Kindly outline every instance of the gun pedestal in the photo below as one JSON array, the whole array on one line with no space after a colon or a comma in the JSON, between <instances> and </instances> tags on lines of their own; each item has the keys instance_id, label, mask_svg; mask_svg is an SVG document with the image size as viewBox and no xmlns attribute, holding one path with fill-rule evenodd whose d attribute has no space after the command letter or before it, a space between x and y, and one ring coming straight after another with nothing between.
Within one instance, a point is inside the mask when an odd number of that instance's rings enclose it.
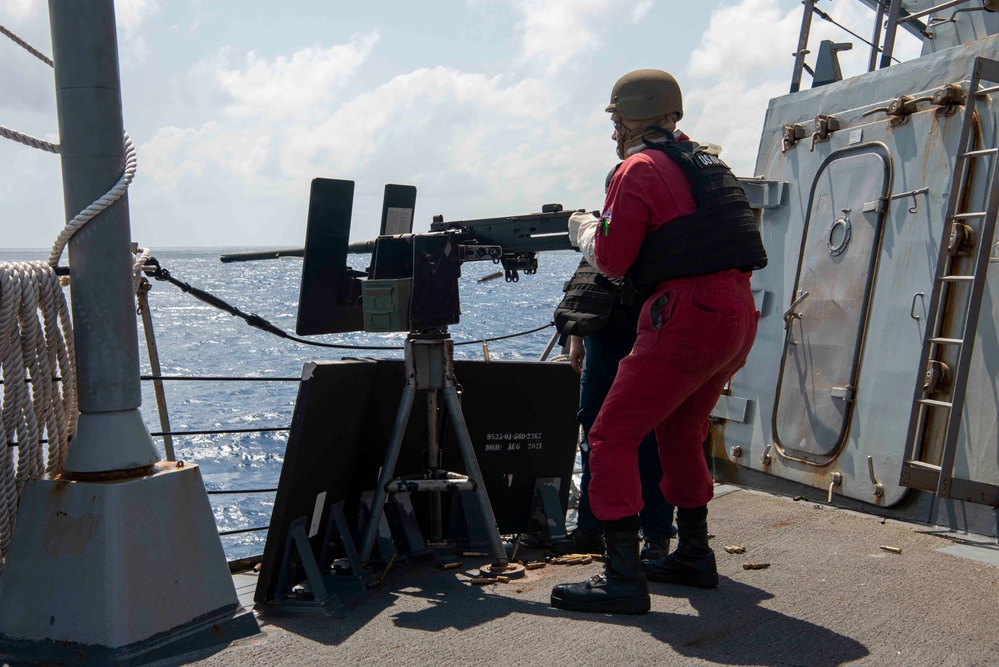
<instances>
[{"instance_id":1,"label":"gun pedestal","mask_svg":"<svg viewBox=\"0 0 999 667\"><path fill-rule=\"evenodd\" d=\"M370 560L388 493L428 491L437 494L443 491L472 491L484 522L496 566L506 567L508 560L460 405L453 372L453 341L445 329L429 333L410 331L405 344L404 366L406 381L385 460L376 486L370 518L362 541L361 560ZM428 449L428 471L423 479L394 479L395 469L417 391L428 392L428 404L434 411L438 400L442 397L453 427L468 476L439 469L440 461L435 422L435 415L431 415ZM433 503L435 515L433 519L432 538L439 539L440 522L439 503Z\"/></svg>"}]
</instances>

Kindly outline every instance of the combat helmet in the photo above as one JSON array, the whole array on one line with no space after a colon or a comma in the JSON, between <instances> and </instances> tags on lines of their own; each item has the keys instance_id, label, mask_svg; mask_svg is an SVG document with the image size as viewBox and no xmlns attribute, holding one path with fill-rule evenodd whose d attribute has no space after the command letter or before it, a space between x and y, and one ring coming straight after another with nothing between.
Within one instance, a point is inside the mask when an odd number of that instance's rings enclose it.
<instances>
[{"instance_id":1,"label":"combat helmet","mask_svg":"<svg viewBox=\"0 0 999 667\"><path fill-rule=\"evenodd\" d=\"M659 118L671 113L677 113L676 121L682 117L682 100L680 88L675 78L665 71L653 69L639 69L624 75L614 85L606 111L626 120L635 120Z\"/></svg>"}]
</instances>

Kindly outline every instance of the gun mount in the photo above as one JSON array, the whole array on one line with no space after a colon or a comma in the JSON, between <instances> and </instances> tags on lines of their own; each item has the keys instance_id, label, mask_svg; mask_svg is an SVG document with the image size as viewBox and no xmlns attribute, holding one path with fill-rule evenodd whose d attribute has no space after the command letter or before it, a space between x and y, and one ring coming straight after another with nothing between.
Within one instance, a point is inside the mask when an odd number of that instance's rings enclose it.
<instances>
[{"instance_id":1,"label":"gun mount","mask_svg":"<svg viewBox=\"0 0 999 667\"><path fill-rule=\"evenodd\" d=\"M354 331L427 331L459 322L458 280L462 262L488 260L502 265L507 282L519 282L520 274L537 272L537 252L573 249L568 238L568 218L576 211L566 210L559 204L547 204L536 214L445 222L442 215L435 215L428 233L411 233L416 190L413 186L386 185L380 235L371 241L348 243L353 197L354 181L317 178L312 181L305 248L231 254L220 257L223 263L297 256L304 257L296 332L299 336ZM347 267L346 254L372 253L372 260L366 272Z\"/></svg>"}]
</instances>

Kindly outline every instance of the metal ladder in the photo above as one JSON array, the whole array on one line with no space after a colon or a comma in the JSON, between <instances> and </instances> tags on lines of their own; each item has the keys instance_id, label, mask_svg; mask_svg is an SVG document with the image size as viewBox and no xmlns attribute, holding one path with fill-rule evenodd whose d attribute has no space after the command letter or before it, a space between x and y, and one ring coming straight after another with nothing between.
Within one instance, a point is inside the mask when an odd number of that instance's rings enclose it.
<instances>
[{"instance_id":1,"label":"metal ladder","mask_svg":"<svg viewBox=\"0 0 999 667\"><path fill-rule=\"evenodd\" d=\"M999 86L981 89L981 82L999 83L999 62L976 56L964 111L959 146L948 204L945 230L938 256L917 383L915 388L900 485L934 491L941 498L954 498L995 505L999 499L997 487L954 478L953 471L971 361L999 205L999 181L996 177L996 166L999 161L999 148L975 149L974 117L976 101L999 90ZM957 363L948 382L952 390L949 401L934 399L924 383L935 370L933 364L944 349L956 350ZM985 188L986 207L983 211L959 212L964 194L971 187L970 180L972 161L991 157ZM926 439L923 432L929 417L935 410L947 413L940 463L936 464L921 460L923 443ZM964 321L957 337L947 337L944 330L951 287L964 284L971 287L964 305ZM969 274L953 273L961 249L968 247L960 242L969 222L981 221L974 231L973 271Z\"/></svg>"}]
</instances>

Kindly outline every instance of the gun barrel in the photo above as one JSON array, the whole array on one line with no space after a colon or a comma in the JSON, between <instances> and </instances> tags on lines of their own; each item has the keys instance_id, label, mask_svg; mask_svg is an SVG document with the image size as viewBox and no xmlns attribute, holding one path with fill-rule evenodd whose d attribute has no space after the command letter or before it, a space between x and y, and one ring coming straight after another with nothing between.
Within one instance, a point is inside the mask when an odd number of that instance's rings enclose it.
<instances>
[{"instance_id":1,"label":"gun barrel","mask_svg":"<svg viewBox=\"0 0 999 667\"><path fill-rule=\"evenodd\" d=\"M364 254L373 252L376 242L375 240L368 240L370 241L354 242L349 244L347 250L348 254Z\"/></svg>"},{"instance_id":2,"label":"gun barrel","mask_svg":"<svg viewBox=\"0 0 999 667\"><path fill-rule=\"evenodd\" d=\"M221 263L226 263L272 259L284 257L304 257L304 248L296 248L294 249L281 249L228 254L220 256Z\"/></svg>"},{"instance_id":3,"label":"gun barrel","mask_svg":"<svg viewBox=\"0 0 999 667\"><path fill-rule=\"evenodd\" d=\"M304 248L294 248L290 249L280 249L226 254L220 256L220 262L227 263L277 259L284 257L304 257ZM352 254L361 254L373 252L375 240L356 242L348 244L347 253Z\"/></svg>"}]
</instances>

